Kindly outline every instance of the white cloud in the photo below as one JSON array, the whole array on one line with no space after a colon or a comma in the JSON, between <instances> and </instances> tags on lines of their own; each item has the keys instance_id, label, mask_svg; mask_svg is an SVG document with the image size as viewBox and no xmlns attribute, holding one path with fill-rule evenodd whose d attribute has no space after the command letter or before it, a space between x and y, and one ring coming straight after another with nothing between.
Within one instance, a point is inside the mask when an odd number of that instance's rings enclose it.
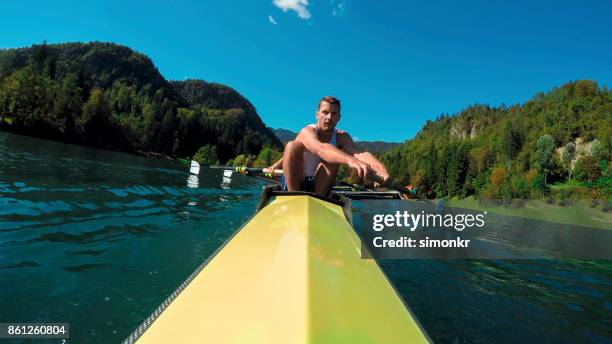
<instances>
[{"instance_id":1,"label":"white cloud","mask_svg":"<svg viewBox=\"0 0 612 344\"><path fill-rule=\"evenodd\" d=\"M339 0L330 0L330 3L332 7L332 16L341 16L345 13L346 5L345 1Z\"/></svg>"},{"instance_id":2,"label":"white cloud","mask_svg":"<svg viewBox=\"0 0 612 344\"><path fill-rule=\"evenodd\" d=\"M273 0L273 4L277 7L285 12L291 10L296 12L300 18L306 20L311 18L311 14L307 8L308 4L308 0Z\"/></svg>"},{"instance_id":3,"label":"white cloud","mask_svg":"<svg viewBox=\"0 0 612 344\"><path fill-rule=\"evenodd\" d=\"M274 19L272 15L268 15L270 16L268 18L270 23L274 25L277 25L278 24L276 20Z\"/></svg>"}]
</instances>

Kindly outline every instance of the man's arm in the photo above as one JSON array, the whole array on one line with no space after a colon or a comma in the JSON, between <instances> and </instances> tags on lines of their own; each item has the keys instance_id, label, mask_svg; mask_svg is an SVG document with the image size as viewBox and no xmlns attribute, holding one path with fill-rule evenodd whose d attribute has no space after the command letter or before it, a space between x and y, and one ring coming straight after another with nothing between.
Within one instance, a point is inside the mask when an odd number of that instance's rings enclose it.
<instances>
[{"instance_id":1,"label":"man's arm","mask_svg":"<svg viewBox=\"0 0 612 344\"><path fill-rule=\"evenodd\" d=\"M348 133L344 132L338 135L338 139L340 143L342 148L346 153L351 155L355 158L369 165L370 167L381 180L383 185L389 181L390 177L385 167L375 156L370 153L365 151L363 152L357 147L352 139Z\"/></svg>"},{"instance_id":2,"label":"man's arm","mask_svg":"<svg viewBox=\"0 0 612 344\"><path fill-rule=\"evenodd\" d=\"M366 178L370 173L370 169L369 165L350 155L342 151L329 143L324 143L320 142L314 129L314 128L308 126L302 129L295 140L300 142L311 152L319 156L323 160L330 163L339 164L346 164L351 168L356 169L360 178Z\"/></svg>"},{"instance_id":3,"label":"man's arm","mask_svg":"<svg viewBox=\"0 0 612 344\"><path fill-rule=\"evenodd\" d=\"M355 153L354 157L368 164L379 178L382 180L382 184L386 184L389 182L390 178L385 166L373 155L368 151L356 154Z\"/></svg>"},{"instance_id":4,"label":"man's arm","mask_svg":"<svg viewBox=\"0 0 612 344\"><path fill-rule=\"evenodd\" d=\"M276 169L281 169L282 167L283 158L281 155L281 158L276 162L272 165L267 168L272 171Z\"/></svg>"},{"instance_id":5,"label":"man's arm","mask_svg":"<svg viewBox=\"0 0 612 344\"><path fill-rule=\"evenodd\" d=\"M263 172L268 173L272 173L270 174L275 175L275 170L282 169L282 166L283 158L281 155L281 158L276 162L272 165L268 167L263 169Z\"/></svg>"}]
</instances>

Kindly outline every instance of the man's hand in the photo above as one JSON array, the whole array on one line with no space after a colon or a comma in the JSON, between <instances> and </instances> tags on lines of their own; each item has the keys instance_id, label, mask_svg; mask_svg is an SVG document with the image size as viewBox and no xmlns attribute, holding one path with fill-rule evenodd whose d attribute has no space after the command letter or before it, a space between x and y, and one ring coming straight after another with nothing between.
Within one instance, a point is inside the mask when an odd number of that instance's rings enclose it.
<instances>
[{"instance_id":1,"label":"man's hand","mask_svg":"<svg viewBox=\"0 0 612 344\"><path fill-rule=\"evenodd\" d=\"M369 165L355 158L353 158L348 162L348 166L352 169L356 170L359 177L363 180L367 179L370 175L372 171L372 170Z\"/></svg>"},{"instance_id":2,"label":"man's hand","mask_svg":"<svg viewBox=\"0 0 612 344\"><path fill-rule=\"evenodd\" d=\"M275 168L274 170L273 166L269 166L271 167L264 168L261 170L265 173L268 173L274 176L275 174Z\"/></svg>"},{"instance_id":3,"label":"man's hand","mask_svg":"<svg viewBox=\"0 0 612 344\"><path fill-rule=\"evenodd\" d=\"M379 183L382 185L386 185L390 182L390 178L389 174L385 171L383 172L378 174L377 176L378 176L380 180Z\"/></svg>"},{"instance_id":4,"label":"man's hand","mask_svg":"<svg viewBox=\"0 0 612 344\"><path fill-rule=\"evenodd\" d=\"M371 183L375 188L383 186L388 185L390 181L390 177L386 171L382 173L377 173L372 176L372 181L370 181L370 185ZM365 184L369 181L364 181Z\"/></svg>"},{"instance_id":5,"label":"man's hand","mask_svg":"<svg viewBox=\"0 0 612 344\"><path fill-rule=\"evenodd\" d=\"M282 169L283 158L282 156L279 160L272 165L268 167L263 169L264 174L265 173L269 173L273 176L276 176L275 170L280 169Z\"/></svg>"}]
</instances>

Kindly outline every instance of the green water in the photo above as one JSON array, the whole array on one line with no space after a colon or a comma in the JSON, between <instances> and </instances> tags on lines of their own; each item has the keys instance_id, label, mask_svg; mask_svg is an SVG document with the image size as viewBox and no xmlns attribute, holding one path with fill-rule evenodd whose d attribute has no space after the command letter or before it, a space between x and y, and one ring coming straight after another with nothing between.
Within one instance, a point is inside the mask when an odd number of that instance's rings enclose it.
<instances>
[{"instance_id":1,"label":"green water","mask_svg":"<svg viewBox=\"0 0 612 344\"><path fill-rule=\"evenodd\" d=\"M222 188L218 172L202 171L197 189L188 187L186 167L174 162L141 157L34 139L0 132L0 283L2 290L0 297L0 322L70 322L71 343L119 343L200 264L253 214L261 182L240 176L234 180L230 190Z\"/></svg>"},{"instance_id":2,"label":"green water","mask_svg":"<svg viewBox=\"0 0 612 344\"><path fill-rule=\"evenodd\" d=\"M0 132L0 322L70 322L70 343L119 343L198 266L253 214L262 182L242 176L234 178L229 189L222 185L219 171L202 170L198 181L190 180L185 166L174 162L104 151L30 138ZM383 262L382 266L435 342L446 343L503 343L507 342L572 343L612 343L612 264L607 261L448 261L405 260ZM368 213L368 202L355 202L357 212ZM56 339L22 342L43 343L61 343Z\"/></svg>"}]
</instances>

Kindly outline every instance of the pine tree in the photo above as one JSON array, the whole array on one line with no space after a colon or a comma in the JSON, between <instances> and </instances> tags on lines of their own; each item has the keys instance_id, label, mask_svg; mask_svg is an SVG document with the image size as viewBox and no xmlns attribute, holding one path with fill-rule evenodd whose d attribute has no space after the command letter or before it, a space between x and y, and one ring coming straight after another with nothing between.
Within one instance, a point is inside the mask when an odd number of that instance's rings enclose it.
<instances>
[{"instance_id":1,"label":"pine tree","mask_svg":"<svg viewBox=\"0 0 612 344\"><path fill-rule=\"evenodd\" d=\"M568 171L568 174L570 181L572 177L572 164L571 164L575 157L576 153L576 145L572 142L568 142L564 147L562 155L562 159L563 163Z\"/></svg>"}]
</instances>

